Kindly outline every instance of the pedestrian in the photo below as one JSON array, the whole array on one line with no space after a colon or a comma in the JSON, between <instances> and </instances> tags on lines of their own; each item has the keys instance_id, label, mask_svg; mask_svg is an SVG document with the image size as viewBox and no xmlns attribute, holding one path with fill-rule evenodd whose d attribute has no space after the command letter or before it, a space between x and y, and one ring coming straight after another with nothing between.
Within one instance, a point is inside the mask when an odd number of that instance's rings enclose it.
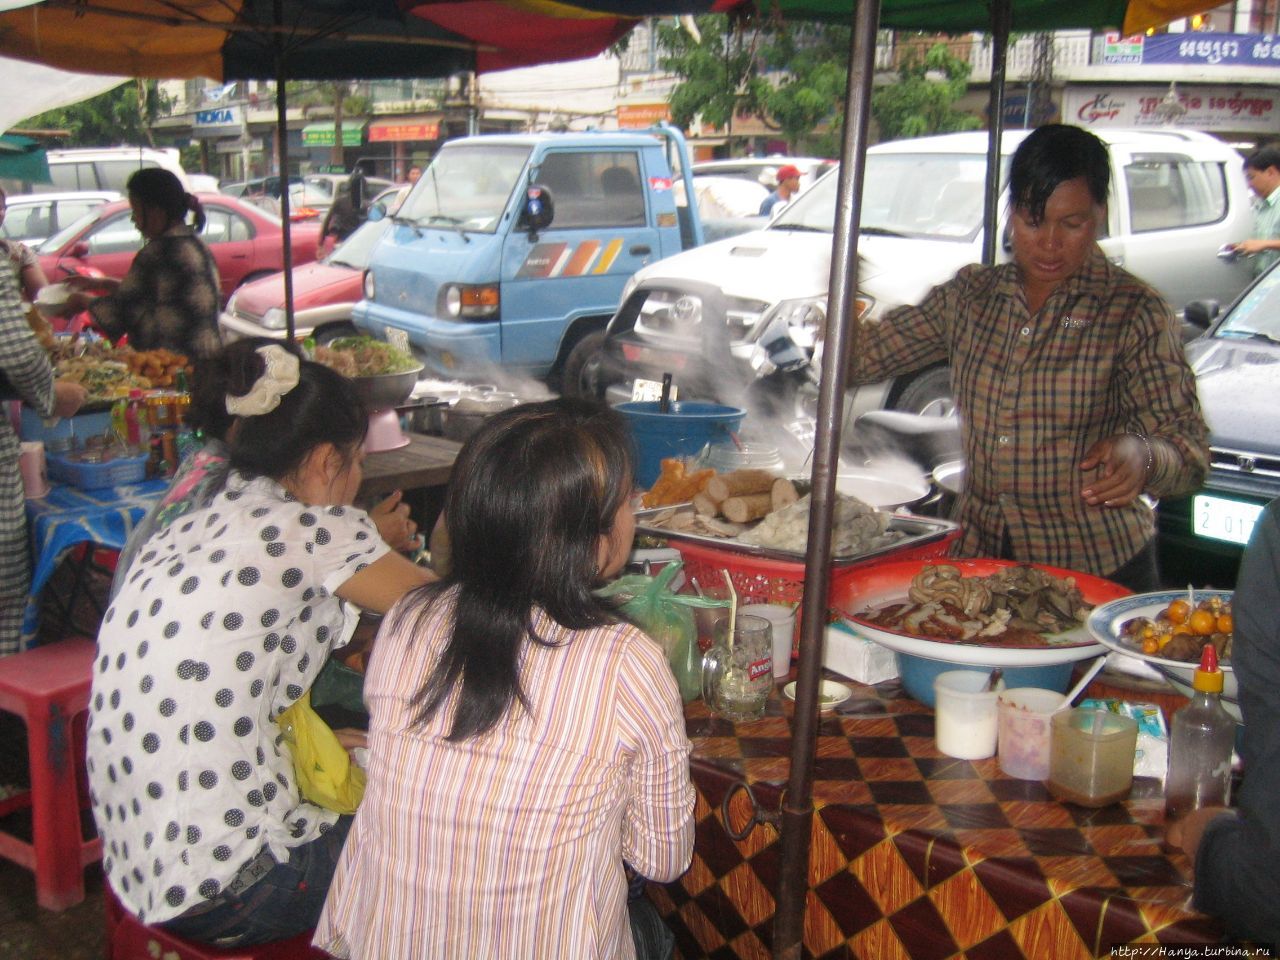
<instances>
[{"instance_id":1,"label":"pedestrian","mask_svg":"<svg viewBox=\"0 0 1280 960\"><path fill-rule=\"evenodd\" d=\"M39 292L48 282L35 253L25 243L0 237L0 256L11 264L19 280L21 296L28 302L34 302ZM4 190L0 187L0 225L3 224L7 210L7 196Z\"/></svg>"},{"instance_id":2,"label":"pedestrian","mask_svg":"<svg viewBox=\"0 0 1280 960\"><path fill-rule=\"evenodd\" d=\"M1095 135L1078 127L1055 124L1033 130L1014 153L1010 173L1012 262L996 266L968 265L917 304L892 310L863 341L849 368L852 382L872 382L942 364L950 365L967 469L958 511L963 530L958 553L1048 564L1105 577L1138 591L1159 589L1153 509L1142 494L1155 498L1187 493L1201 486L1208 464L1207 431L1171 308L1151 287L1111 263L1096 243L1105 219L1111 172L1106 147Z\"/></svg>"},{"instance_id":3,"label":"pedestrian","mask_svg":"<svg viewBox=\"0 0 1280 960\"><path fill-rule=\"evenodd\" d=\"M184 355L197 362L217 352L222 347L217 326L221 294L216 264L210 251L198 235L205 222L204 208L171 171L156 167L141 169L131 175L126 185L133 221L145 241L123 279L73 276L66 281L75 291L68 300L68 313L88 309L95 324L113 341L127 335L129 345L138 350L164 348ZM96 297L89 291L106 291Z\"/></svg>"},{"instance_id":4,"label":"pedestrian","mask_svg":"<svg viewBox=\"0 0 1280 960\"><path fill-rule=\"evenodd\" d=\"M778 168L775 176L776 188L761 203L759 210L759 216L770 216L779 208L786 205L799 191L801 173L795 165L786 164Z\"/></svg>"},{"instance_id":5,"label":"pedestrian","mask_svg":"<svg viewBox=\"0 0 1280 960\"><path fill-rule=\"evenodd\" d=\"M1235 245L1237 253L1252 255L1253 276L1259 276L1280 257L1280 146L1266 145L1255 150L1245 161L1244 168L1246 178L1255 198L1254 228L1252 238Z\"/></svg>"}]
</instances>

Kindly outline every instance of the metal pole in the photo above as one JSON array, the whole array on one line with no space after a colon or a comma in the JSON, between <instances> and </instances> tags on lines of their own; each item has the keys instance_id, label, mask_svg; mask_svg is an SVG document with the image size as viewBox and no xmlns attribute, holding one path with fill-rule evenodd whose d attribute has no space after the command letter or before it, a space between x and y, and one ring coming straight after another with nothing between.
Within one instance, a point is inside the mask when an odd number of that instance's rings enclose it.
<instances>
[{"instance_id":1,"label":"metal pole","mask_svg":"<svg viewBox=\"0 0 1280 960\"><path fill-rule=\"evenodd\" d=\"M812 474L812 499L806 557L802 634L788 786L781 808L781 858L773 943L774 960L800 960L807 895L813 809L812 792L817 723L817 693L820 678L831 559L831 533L848 361L855 351L862 326L854 314L856 300L858 227L860 220L879 7L878 1L857 3L854 15L833 248Z\"/></svg>"},{"instance_id":2,"label":"metal pole","mask_svg":"<svg viewBox=\"0 0 1280 960\"><path fill-rule=\"evenodd\" d=\"M1000 149L1004 124L1003 110L1008 42L1012 17L1012 0L994 0L991 11L992 61L988 108L989 132L984 209L984 228L982 262L987 265L995 265L998 237L998 206L1001 189L1001 172Z\"/></svg>"},{"instance_id":3,"label":"metal pole","mask_svg":"<svg viewBox=\"0 0 1280 960\"><path fill-rule=\"evenodd\" d=\"M283 288L284 286L287 342L294 342L295 332L292 275L292 261L287 128L286 58L284 46L284 36L279 30L283 23L283 0L273 0L273 15L277 31L273 36L276 72L276 95L278 142L278 160L281 192L280 211L282 222Z\"/></svg>"}]
</instances>

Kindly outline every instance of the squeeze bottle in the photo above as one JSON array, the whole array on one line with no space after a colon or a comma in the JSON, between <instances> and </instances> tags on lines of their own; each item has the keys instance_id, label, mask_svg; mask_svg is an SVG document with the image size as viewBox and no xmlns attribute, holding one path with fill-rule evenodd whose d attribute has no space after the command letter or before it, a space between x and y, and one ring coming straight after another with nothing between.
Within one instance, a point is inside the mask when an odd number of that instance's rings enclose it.
<instances>
[{"instance_id":1,"label":"squeeze bottle","mask_svg":"<svg viewBox=\"0 0 1280 960\"><path fill-rule=\"evenodd\" d=\"M1218 666L1216 648L1206 643L1199 667L1193 674L1193 696L1191 702L1174 713L1171 726L1169 767L1165 786L1166 802L1166 820L1172 822L1197 809L1210 806L1226 806L1229 801L1232 753L1236 729L1235 720L1221 707L1220 696L1223 686L1223 676Z\"/></svg>"}]
</instances>

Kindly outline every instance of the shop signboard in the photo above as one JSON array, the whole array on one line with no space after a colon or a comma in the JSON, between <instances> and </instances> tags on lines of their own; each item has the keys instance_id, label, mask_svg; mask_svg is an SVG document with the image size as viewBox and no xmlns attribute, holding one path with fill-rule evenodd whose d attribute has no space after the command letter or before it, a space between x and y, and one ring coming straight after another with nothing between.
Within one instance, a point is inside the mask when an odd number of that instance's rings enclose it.
<instances>
[{"instance_id":1,"label":"shop signboard","mask_svg":"<svg viewBox=\"0 0 1280 960\"><path fill-rule=\"evenodd\" d=\"M643 129L671 119L669 105L664 102L621 104L616 107L618 127L622 129Z\"/></svg>"},{"instance_id":2,"label":"shop signboard","mask_svg":"<svg viewBox=\"0 0 1280 960\"><path fill-rule=\"evenodd\" d=\"M1280 64L1280 35L1193 32L1177 34L1160 34L1147 38L1141 60L1143 64L1171 64L1191 66L1241 66L1274 67Z\"/></svg>"},{"instance_id":3,"label":"shop signboard","mask_svg":"<svg viewBox=\"0 0 1280 960\"><path fill-rule=\"evenodd\" d=\"M335 146L335 126L333 120L310 124L302 129L302 146L312 147ZM358 121L343 121L342 142L343 147L360 146L363 142L363 134L364 120Z\"/></svg>"},{"instance_id":4,"label":"shop signboard","mask_svg":"<svg viewBox=\"0 0 1280 960\"><path fill-rule=\"evenodd\" d=\"M1141 34L1122 38L1118 33L1112 32L1104 35L1103 52L1103 63L1109 65L1143 64L1145 36Z\"/></svg>"},{"instance_id":5,"label":"shop signboard","mask_svg":"<svg viewBox=\"0 0 1280 960\"><path fill-rule=\"evenodd\" d=\"M380 120L370 124L369 142L406 141L430 141L438 139L440 126L438 119L426 117L407 117L394 120Z\"/></svg>"},{"instance_id":6,"label":"shop signboard","mask_svg":"<svg viewBox=\"0 0 1280 960\"><path fill-rule=\"evenodd\" d=\"M1178 120L1177 126L1184 129L1272 134L1280 131L1280 93L1269 90L1231 86L1197 86L1178 90L1179 103L1187 110ZM1164 86L1083 85L1065 88L1063 99L1063 121L1087 127L1160 127L1167 124L1159 109L1170 88Z\"/></svg>"},{"instance_id":7,"label":"shop signboard","mask_svg":"<svg viewBox=\"0 0 1280 960\"><path fill-rule=\"evenodd\" d=\"M214 106L196 111L192 122L192 137L199 139L238 137L244 132L242 107L238 105L231 106Z\"/></svg>"}]
</instances>

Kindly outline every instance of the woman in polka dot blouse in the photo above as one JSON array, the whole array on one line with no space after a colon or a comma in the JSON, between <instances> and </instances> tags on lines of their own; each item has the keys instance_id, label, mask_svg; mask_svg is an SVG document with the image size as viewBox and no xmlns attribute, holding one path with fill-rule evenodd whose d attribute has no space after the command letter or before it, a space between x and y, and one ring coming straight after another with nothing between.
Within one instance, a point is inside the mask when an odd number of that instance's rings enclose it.
<instances>
[{"instance_id":1,"label":"woman in polka dot blouse","mask_svg":"<svg viewBox=\"0 0 1280 960\"><path fill-rule=\"evenodd\" d=\"M88 766L94 813L104 844L103 868L115 896L142 921L203 942L238 947L284 938L314 926L350 821L299 798L290 752L273 720L309 690L331 649L346 642L358 617L343 600L380 613L431 575L389 548L365 512L351 506L360 482L367 414L348 380L320 365L303 360L275 345L247 354L230 376L227 409L242 420L230 443L231 473L221 494L148 540L103 619L92 691Z\"/></svg>"}]
</instances>

